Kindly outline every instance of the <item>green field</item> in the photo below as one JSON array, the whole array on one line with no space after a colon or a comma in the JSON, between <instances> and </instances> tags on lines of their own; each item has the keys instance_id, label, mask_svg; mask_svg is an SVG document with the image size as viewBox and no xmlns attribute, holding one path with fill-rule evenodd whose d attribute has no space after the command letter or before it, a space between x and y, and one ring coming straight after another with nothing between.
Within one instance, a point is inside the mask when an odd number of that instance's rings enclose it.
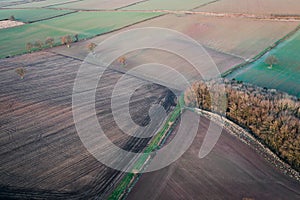
<instances>
[{"instance_id":1,"label":"green field","mask_svg":"<svg viewBox=\"0 0 300 200\"><path fill-rule=\"evenodd\" d=\"M60 43L60 37L69 34L73 35L78 34L80 39L90 38L97 35L101 34L147 19L160 15L160 13L156 13L114 12L77 12L65 16L24 25L7 29L0 30L0 42L1 46L0 53L0 58L21 54L26 52L25 45L29 42L34 42L38 40L44 41L48 37L54 37L56 45Z\"/></svg>"},{"instance_id":2,"label":"green field","mask_svg":"<svg viewBox=\"0 0 300 200\"><path fill-rule=\"evenodd\" d=\"M187 10L195 8L201 5L202 5L215 1L213 0L162 0L150 0L135 5L124 8L123 10L157 10L161 9L172 10Z\"/></svg>"},{"instance_id":3,"label":"green field","mask_svg":"<svg viewBox=\"0 0 300 200\"><path fill-rule=\"evenodd\" d=\"M228 75L228 78L234 78L238 80L255 84L259 86L268 88L273 89L277 89L288 93L295 96L300 97L300 55L299 57L300 49L300 30L297 33L287 40L282 43L272 50L267 54L255 62L243 68L239 69ZM264 61L268 55L275 55L278 60L278 64L274 65L272 69L269 69L267 64L264 63Z\"/></svg>"},{"instance_id":4,"label":"green field","mask_svg":"<svg viewBox=\"0 0 300 200\"><path fill-rule=\"evenodd\" d=\"M6 10L0 10L0 20L8 19L11 17L9 16L14 16L17 21L28 22L32 22L41 20L51 18L69 13L71 13L71 11L62 10L44 9L8 9Z\"/></svg>"}]
</instances>

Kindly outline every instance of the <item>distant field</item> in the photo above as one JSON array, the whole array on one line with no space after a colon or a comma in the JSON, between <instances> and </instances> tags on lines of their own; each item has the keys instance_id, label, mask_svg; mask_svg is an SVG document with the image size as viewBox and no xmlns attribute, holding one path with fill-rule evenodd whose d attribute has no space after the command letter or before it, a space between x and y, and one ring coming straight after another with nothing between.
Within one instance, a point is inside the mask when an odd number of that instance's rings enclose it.
<instances>
[{"instance_id":1,"label":"distant field","mask_svg":"<svg viewBox=\"0 0 300 200\"><path fill-rule=\"evenodd\" d=\"M176 15L170 14L138 24L131 28L140 27L148 27L146 26L169 28L183 33L191 37L200 43L215 50L229 54L233 54L237 57L242 57L245 59L252 58L297 27L299 23L297 22L266 21L240 18L227 18L209 17L198 15Z\"/></svg>"},{"instance_id":2,"label":"distant field","mask_svg":"<svg viewBox=\"0 0 300 200\"><path fill-rule=\"evenodd\" d=\"M7 7L10 8L39 8L53 5L65 3L78 1L80 0L46 0L42 1L39 1L27 3L17 5L9 6Z\"/></svg>"},{"instance_id":3,"label":"distant field","mask_svg":"<svg viewBox=\"0 0 300 200\"><path fill-rule=\"evenodd\" d=\"M61 15L66 14L72 12L70 11L63 10L43 9L7 9L5 10L0 10L0 20L7 19L11 18L10 17L10 16L14 16L17 21L28 22L32 22L36 21L50 18Z\"/></svg>"},{"instance_id":4,"label":"distant field","mask_svg":"<svg viewBox=\"0 0 300 200\"><path fill-rule=\"evenodd\" d=\"M224 13L222 12L235 13L240 13L261 14L261 15L268 14L300 14L300 1L296 0L222 0L206 6L198 9L196 9L200 11L219 12Z\"/></svg>"},{"instance_id":5,"label":"distant field","mask_svg":"<svg viewBox=\"0 0 300 200\"><path fill-rule=\"evenodd\" d=\"M1 0L0 3L0 7L5 7L15 5L24 4L30 1L31 0L13 0L15 1L7 0Z\"/></svg>"},{"instance_id":6,"label":"distant field","mask_svg":"<svg viewBox=\"0 0 300 200\"><path fill-rule=\"evenodd\" d=\"M131 4L138 3L145 0L108 0L110 1L104 0L86 0L84 1L80 1L72 2L64 4L57 5L52 7L59 8L63 8L78 9L85 10L92 9L90 10L101 9L101 10L108 9L115 9L126 6Z\"/></svg>"},{"instance_id":7,"label":"distant field","mask_svg":"<svg viewBox=\"0 0 300 200\"><path fill-rule=\"evenodd\" d=\"M300 44L300 32L298 31L295 35L274 49L267 55L266 55L254 63L246 67L236 71L229 75L228 77L258 85L262 87L273 88L284 91L290 94L300 97L300 58L299 54ZM274 65L272 69L267 68L269 67L264 62L265 59L269 54L274 55L278 58L278 64Z\"/></svg>"},{"instance_id":8,"label":"distant field","mask_svg":"<svg viewBox=\"0 0 300 200\"><path fill-rule=\"evenodd\" d=\"M137 22L160 15L159 13L145 13L123 12L78 12L61 17L16 27L7 29L2 29L0 32L0 41L1 45L0 54L0 58L7 57L5 56L20 54L26 52L25 45L28 42L34 42L37 40L45 41L46 37L53 37L56 43L60 43L60 37L69 34L79 34L79 39L89 38L93 36L111 31Z\"/></svg>"},{"instance_id":9,"label":"distant field","mask_svg":"<svg viewBox=\"0 0 300 200\"><path fill-rule=\"evenodd\" d=\"M159 9L178 10L185 10L192 9L207 3L213 2L214 0L169 0L163 0L165 1L159 0L150 0L135 5L124 8L124 10L154 10Z\"/></svg>"}]
</instances>

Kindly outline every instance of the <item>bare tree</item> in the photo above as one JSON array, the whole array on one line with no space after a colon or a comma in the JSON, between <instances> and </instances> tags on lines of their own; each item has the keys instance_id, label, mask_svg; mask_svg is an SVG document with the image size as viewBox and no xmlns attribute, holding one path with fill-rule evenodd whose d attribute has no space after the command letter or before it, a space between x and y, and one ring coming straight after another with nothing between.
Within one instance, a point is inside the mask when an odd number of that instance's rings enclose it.
<instances>
[{"instance_id":1,"label":"bare tree","mask_svg":"<svg viewBox=\"0 0 300 200\"><path fill-rule=\"evenodd\" d=\"M14 21L15 21L15 18L12 14L9 18L9 20Z\"/></svg>"},{"instance_id":2,"label":"bare tree","mask_svg":"<svg viewBox=\"0 0 300 200\"><path fill-rule=\"evenodd\" d=\"M66 45L67 41L66 43L67 39L66 41L66 36L63 36L59 39L61 39L61 43L62 45Z\"/></svg>"},{"instance_id":3,"label":"bare tree","mask_svg":"<svg viewBox=\"0 0 300 200\"><path fill-rule=\"evenodd\" d=\"M95 48L97 45L94 43L89 43L87 46L87 47L89 50L89 51L93 52Z\"/></svg>"},{"instance_id":4,"label":"bare tree","mask_svg":"<svg viewBox=\"0 0 300 200\"><path fill-rule=\"evenodd\" d=\"M43 43L42 41L38 40L34 43L34 46L39 49L42 49Z\"/></svg>"},{"instance_id":5,"label":"bare tree","mask_svg":"<svg viewBox=\"0 0 300 200\"><path fill-rule=\"evenodd\" d=\"M54 43L54 38L50 37L47 37L45 43L45 44L51 46L49 47L53 47Z\"/></svg>"},{"instance_id":6,"label":"bare tree","mask_svg":"<svg viewBox=\"0 0 300 200\"><path fill-rule=\"evenodd\" d=\"M79 41L78 34L75 34L74 37L74 42L78 42Z\"/></svg>"},{"instance_id":7,"label":"bare tree","mask_svg":"<svg viewBox=\"0 0 300 200\"><path fill-rule=\"evenodd\" d=\"M71 36L70 35L66 35L66 44L69 49L70 47L70 46L73 41Z\"/></svg>"},{"instance_id":8,"label":"bare tree","mask_svg":"<svg viewBox=\"0 0 300 200\"><path fill-rule=\"evenodd\" d=\"M31 42L27 42L29 43L26 43L26 49L28 52L32 52L31 51L33 47L33 44Z\"/></svg>"},{"instance_id":9,"label":"bare tree","mask_svg":"<svg viewBox=\"0 0 300 200\"><path fill-rule=\"evenodd\" d=\"M270 69L272 69L273 65L278 63L278 59L273 55L268 56L265 60L265 63L268 64Z\"/></svg>"},{"instance_id":10,"label":"bare tree","mask_svg":"<svg viewBox=\"0 0 300 200\"><path fill-rule=\"evenodd\" d=\"M20 77L22 80L24 78L26 71L23 67L20 67L15 70L15 71Z\"/></svg>"},{"instance_id":11,"label":"bare tree","mask_svg":"<svg viewBox=\"0 0 300 200\"><path fill-rule=\"evenodd\" d=\"M119 58L118 57L118 62L124 66L126 65L126 58L127 57L123 56Z\"/></svg>"}]
</instances>

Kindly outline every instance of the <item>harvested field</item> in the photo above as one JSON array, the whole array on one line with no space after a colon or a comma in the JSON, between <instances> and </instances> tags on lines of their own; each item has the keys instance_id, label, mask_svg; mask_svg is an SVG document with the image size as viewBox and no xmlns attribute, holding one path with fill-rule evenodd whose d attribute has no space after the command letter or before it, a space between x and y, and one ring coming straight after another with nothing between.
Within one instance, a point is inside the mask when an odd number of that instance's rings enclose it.
<instances>
[{"instance_id":1,"label":"harvested field","mask_svg":"<svg viewBox=\"0 0 300 200\"><path fill-rule=\"evenodd\" d=\"M54 44L61 44L60 37L69 34L71 35L78 34L80 39L90 38L96 35L101 34L144 20L160 15L159 13L155 13L113 12L78 12L70 14L54 19L46 20L9 29L2 30L0 33L0 41L1 45L0 54L0 58L2 58L11 55L11 56L24 53L26 52L25 45L29 42L33 43L38 40L44 42L47 37L51 37L55 40Z\"/></svg>"},{"instance_id":2,"label":"harvested field","mask_svg":"<svg viewBox=\"0 0 300 200\"><path fill-rule=\"evenodd\" d=\"M148 27L146 26L169 28L186 34L194 39L203 45L215 50L237 57L241 57L245 59L251 58L255 56L263 50L293 30L298 26L298 22L289 22L267 21L238 18L227 18L209 17L198 15L179 15L169 14L132 26L131 28L140 27Z\"/></svg>"},{"instance_id":3,"label":"harvested field","mask_svg":"<svg viewBox=\"0 0 300 200\"><path fill-rule=\"evenodd\" d=\"M10 16L14 16L16 21L29 22L33 22L42 20L52 18L59 16L61 16L72 12L70 11L61 10L45 9L9 9L5 10L0 10L0 20L7 19L11 18L10 17Z\"/></svg>"},{"instance_id":4,"label":"harvested field","mask_svg":"<svg viewBox=\"0 0 300 200\"><path fill-rule=\"evenodd\" d=\"M2 20L4 21L0 21L0 29L2 29L18 26L25 24L22 22L7 20Z\"/></svg>"},{"instance_id":5,"label":"harvested field","mask_svg":"<svg viewBox=\"0 0 300 200\"><path fill-rule=\"evenodd\" d=\"M201 117L200 125L198 133L193 143L187 152L178 160L170 166L155 172L143 174L135 186L131 191L127 199L217 199L241 199L245 198L254 199L296 199L300 198L300 184L277 170L274 166L269 163L250 147L237 139L224 130L218 142L211 153L206 157L202 159L198 159L198 154L209 123L208 119ZM186 117L193 118L195 114L190 112L185 112Z\"/></svg>"},{"instance_id":6,"label":"harvested field","mask_svg":"<svg viewBox=\"0 0 300 200\"><path fill-rule=\"evenodd\" d=\"M127 29L146 27L159 27L168 28L179 31L191 37L204 46L219 52L223 52L223 56L228 58L228 60L236 59L240 63L247 59L252 58L284 36L293 30L298 26L298 22L289 22L267 21L238 18L227 18L207 17L199 15L177 15L169 14L159 17L132 26ZM97 43L110 36L110 35L96 37L91 41ZM222 67L225 71L233 67L232 62L229 62L227 66ZM221 65L226 65L226 62Z\"/></svg>"},{"instance_id":7,"label":"harvested field","mask_svg":"<svg viewBox=\"0 0 300 200\"><path fill-rule=\"evenodd\" d=\"M32 1L30 0L13 0L15 1L9 0L1 0L0 3L0 8L2 7L6 7L11 6L23 4L30 2Z\"/></svg>"},{"instance_id":8,"label":"harvested field","mask_svg":"<svg viewBox=\"0 0 300 200\"><path fill-rule=\"evenodd\" d=\"M65 1L59 0L43 0L41 1L36 1L30 2L28 1L27 3L14 5L10 6L7 6L7 8L40 8L49 6L54 5L62 4L72 2L81 1L79 0L63 0Z\"/></svg>"},{"instance_id":9,"label":"harvested field","mask_svg":"<svg viewBox=\"0 0 300 200\"><path fill-rule=\"evenodd\" d=\"M52 6L50 7L59 8L64 8L80 10L97 10L116 9L130 5L134 4L138 4L141 2L146 1L144 0L109 0L111 1L103 0L84 0L86 1L81 1L71 2L64 4L63 4Z\"/></svg>"},{"instance_id":10,"label":"harvested field","mask_svg":"<svg viewBox=\"0 0 300 200\"><path fill-rule=\"evenodd\" d=\"M234 78L238 80L248 82L262 87L266 87L272 89L277 89L288 93L295 96L300 97L300 64L299 52L300 44L300 32L298 31L295 35L283 42L264 56L255 62L249 65L237 70L233 71L233 73L228 75L228 78ZM268 68L269 66L263 61L270 55L275 55L279 62L271 68L273 69Z\"/></svg>"},{"instance_id":11,"label":"harvested field","mask_svg":"<svg viewBox=\"0 0 300 200\"><path fill-rule=\"evenodd\" d=\"M214 2L214 0L184 0L186 1L178 0L163 0L165 1L157 0L149 0L144 2L124 8L124 10L169 10L189 10L197 7L203 5L207 4L211 2Z\"/></svg>"},{"instance_id":12,"label":"harvested field","mask_svg":"<svg viewBox=\"0 0 300 200\"><path fill-rule=\"evenodd\" d=\"M122 176L122 173L106 167L99 162L86 150L78 136L75 127L72 114L72 92L74 80L80 61L49 53L41 52L30 56L23 56L2 60L0 70L1 93L0 98L0 131L1 135L0 140L0 198L17 197L21 199L37 198L74 199L104 198ZM117 145L127 150L140 151L147 143L149 139L135 139L123 133L114 122L110 107L110 97L115 82L123 75L109 69L100 81L96 96L96 110L98 119L106 135ZM156 104L162 105L169 113L175 104L173 94L165 88L127 75L126 80L146 85L138 89L131 98L130 111L132 118L139 124L145 124L149 123L148 111L150 106ZM25 65L26 73L24 79L20 79L14 70ZM135 127L131 127L132 132L139 130ZM91 113L85 113L88 119ZM159 118L160 124L165 119Z\"/></svg>"},{"instance_id":13,"label":"harvested field","mask_svg":"<svg viewBox=\"0 0 300 200\"><path fill-rule=\"evenodd\" d=\"M254 0L256 1L250 0L221 0L216 2L197 9L197 11L201 11L221 13L235 13L265 15L277 14L280 15L299 15L300 2L299 1L291 0L284 0L286 1L278 0Z\"/></svg>"}]
</instances>

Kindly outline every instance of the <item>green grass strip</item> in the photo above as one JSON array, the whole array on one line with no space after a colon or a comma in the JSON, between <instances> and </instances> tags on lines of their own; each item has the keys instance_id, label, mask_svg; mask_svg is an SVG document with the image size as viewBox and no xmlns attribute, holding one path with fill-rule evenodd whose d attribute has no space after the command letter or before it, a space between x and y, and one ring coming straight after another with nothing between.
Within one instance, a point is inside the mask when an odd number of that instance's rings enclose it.
<instances>
[{"instance_id":1,"label":"green grass strip","mask_svg":"<svg viewBox=\"0 0 300 200\"><path fill-rule=\"evenodd\" d=\"M180 117L184 103L183 97L182 95L179 99L179 103L178 103L169 117L166 121L162 128L151 141L144 151L143 155L140 156L134 165L133 171L137 171L140 172L142 171L144 166L150 155L152 151L159 149L162 140L168 132L173 123ZM120 199L130 186L130 184L134 182L133 179L135 178L135 174L133 173L127 173L119 183L112 193L109 197L108 199L111 200Z\"/></svg>"}]
</instances>

